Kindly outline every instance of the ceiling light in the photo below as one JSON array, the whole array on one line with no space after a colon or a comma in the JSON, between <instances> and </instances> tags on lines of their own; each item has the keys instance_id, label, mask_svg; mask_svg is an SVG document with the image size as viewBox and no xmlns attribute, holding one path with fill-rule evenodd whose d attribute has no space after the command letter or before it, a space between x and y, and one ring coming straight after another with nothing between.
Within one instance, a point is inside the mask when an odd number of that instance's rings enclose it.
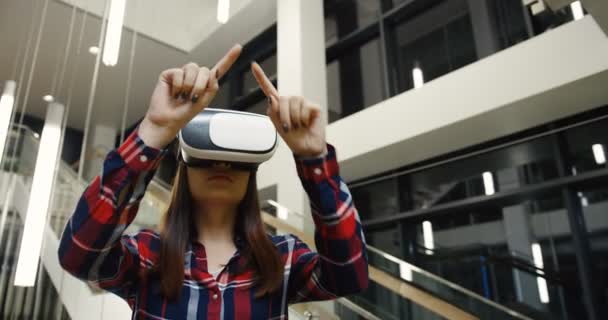
<instances>
[{"instance_id":1,"label":"ceiling light","mask_svg":"<svg viewBox=\"0 0 608 320\"><path fill-rule=\"evenodd\" d=\"M218 0L217 15L217 19L219 23L225 24L228 20L229 19L230 1L228 0Z\"/></svg>"},{"instance_id":2,"label":"ceiling light","mask_svg":"<svg viewBox=\"0 0 608 320\"><path fill-rule=\"evenodd\" d=\"M486 195L493 195L495 192L493 176L491 172L484 172L482 176L483 178L483 180L485 192Z\"/></svg>"},{"instance_id":3,"label":"ceiling light","mask_svg":"<svg viewBox=\"0 0 608 320\"><path fill-rule=\"evenodd\" d=\"M531 246L532 254L533 258L534 266L539 269L538 271L541 275L545 273L541 270L544 268L542 249L538 243L533 243ZM537 283L539 294L540 299L542 303L549 303L550 300L546 280L544 277L538 276L537 279Z\"/></svg>"},{"instance_id":4,"label":"ceiling light","mask_svg":"<svg viewBox=\"0 0 608 320\"><path fill-rule=\"evenodd\" d=\"M46 94L48 95L45 95L44 94L43 99L45 102L49 102L49 103L54 101L54 97L52 95Z\"/></svg>"},{"instance_id":5,"label":"ceiling light","mask_svg":"<svg viewBox=\"0 0 608 320\"><path fill-rule=\"evenodd\" d=\"M47 218L54 175L54 171L58 157L61 132L61 126L64 110L64 106L58 103L50 103L47 109L45 121L39 146L25 220L15 276L14 285L30 287L35 283L45 226L47 222Z\"/></svg>"},{"instance_id":6,"label":"ceiling light","mask_svg":"<svg viewBox=\"0 0 608 320\"><path fill-rule=\"evenodd\" d=\"M578 20L583 18L584 16L584 11L582 5L580 1L575 1L570 4L570 6L574 20Z\"/></svg>"},{"instance_id":7,"label":"ceiling light","mask_svg":"<svg viewBox=\"0 0 608 320\"><path fill-rule=\"evenodd\" d=\"M412 76L413 80L414 88L419 88L423 86L424 84L424 77L422 69L418 66L415 66L412 70Z\"/></svg>"},{"instance_id":8,"label":"ceiling light","mask_svg":"<svg viewBox=\"0 0 608 320\"><path fill-rule=\"evenodd\" d=\"M108 22L103 50L103 63L107 66L115 66L117 63L119 53L123 24L126 2L126 0L112 0L111 2Z\"/></svg>"},{"instance_id":9,"label":"ceiling light","mask_svg":"<svg viewBox=\"0 0 608 320\"><path fill-rule=\"evenodd\" d=\"M423 235L423 243L425 248L427 249L425 253L429 255L433 255L434 244L434 240L432 224L430 221L425 221L422 223Z\"/></svg>"},{"instance_id":10,"label":"ceiling light","mask_svg":"<svg viewBox=\"0 0 608 320\"><path fill-rule=\"evenodd\" d=\"M94 54L92 55L97 55L99 52L99 47L95 46L91 46L89 49L89 53Z\"/></svg>"},{"instance_id":11,"label":"ceiling light","mask_svg":"<svg viewBox=\"0 0 608 320\"><path fill-rule=\"evenodd\" d=\"M595 161L598 164L605 164L606 162L605 152L602 144L594 144L592 147L593 152Z\"/></svg>"},{"instance_id":12,"label":"ceiling light","mask_svg":"<svg viewBox=\"0 0 608 320\"><path fill-rule=\"evenodd\" d=\"M11 80L5 82L3 93L0 99L0 160L1 160L8 133L10 122L11 115L13 111L14 103L14 97L16 86L16 82Z\"/></svg>"}]
</instances>

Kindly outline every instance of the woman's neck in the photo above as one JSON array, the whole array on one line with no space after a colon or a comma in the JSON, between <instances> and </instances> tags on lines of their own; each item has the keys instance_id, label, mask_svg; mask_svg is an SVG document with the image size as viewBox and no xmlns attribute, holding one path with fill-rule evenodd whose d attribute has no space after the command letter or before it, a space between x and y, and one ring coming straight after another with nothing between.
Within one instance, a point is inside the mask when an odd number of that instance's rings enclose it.
<instances>
[{"instance_id":1,"label":"woman's neck","mask_svg":"<svg viewBox=\"0 0 608 320\"><path fill-rule=\"evenodd\" d=\"M213 203L215 204L195 205L195 221L198 234L198 241L206 245L210 243L232 243L234 238L234 225L237 212L237 205L228 205L221 203Z\"/></svg>"}]
</instances>

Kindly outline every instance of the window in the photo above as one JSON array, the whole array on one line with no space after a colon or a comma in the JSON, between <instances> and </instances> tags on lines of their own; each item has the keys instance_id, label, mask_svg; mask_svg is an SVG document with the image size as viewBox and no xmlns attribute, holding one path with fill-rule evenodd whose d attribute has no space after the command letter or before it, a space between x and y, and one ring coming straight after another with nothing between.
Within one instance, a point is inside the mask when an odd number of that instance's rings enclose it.
<instances>
[{"instance_id":1,"label":"window","mask_svg":"<svg viewBox=\"0 0 608 320\"><path fill-rule=\"evenodd\" d=\"M413 74L416 68L422 73L424 83L432 80L477 60L476 49L471 22L466 3L459 1L447 1L424 14L398 24L395 30L399 84L400 91L405 91L415 87Z\"/></svg>"},{"instance_id":2,"label":"window","mask_svg":"<svg viewBox=\"0 0 608 320\"><path fill-rule=\"evenodd\" d=\"M332 122L379 102L383 100L383 92L384 88L383 81L380 44L378 39L374 39L358 47L347 51L336 59L328 64L327 73L328 99L329 121Z\"/></svg>"},{"instance_id":3,"label":"window","mask_svg":"<svg viewBox=\"0 0 608 320\"><path fill-rule=\"evenodd\" d=\"M592 287L606 288L608 265L608 217L606 213L608 201L608 175L603 152L598 152L594 146L608 144L604 135L608 106L492 142L431 160L388 173L385 179L376 175L371 183L357 182L349 184L371 245L408 261L501 304L523 303L529 308L525 313L534 318L569 319L585 318L588 312L582 300L583 292L598 295L598 299L606 299L606 294L594 288L586 289L582 279L588 277ZM541 258L545 285L538 284L536 271ZM569 220L582 214L586 224L584 229ZM579 271L579 260L591 270L587 273ZM562 168L577 167L576 175ZM573 242L575 233L582 239L582 243ZM582 253L588 246L590 254L589 259ZM540 300L541 290L548 295Z\"/></svg>"},{"instance_id":4,"label":"window","mask_svg":"<svg viewBox=\"0 0 608 320\"><path fill-rule=\"evenodd\" d=\"M380 4L381 0L327 0L325 3L325 13L326 11L325 25L326 43L330 45L336 42L340 39L358 30L362 27L375 23L379 20L380 8Z\"/></svg>"}]
</instances>

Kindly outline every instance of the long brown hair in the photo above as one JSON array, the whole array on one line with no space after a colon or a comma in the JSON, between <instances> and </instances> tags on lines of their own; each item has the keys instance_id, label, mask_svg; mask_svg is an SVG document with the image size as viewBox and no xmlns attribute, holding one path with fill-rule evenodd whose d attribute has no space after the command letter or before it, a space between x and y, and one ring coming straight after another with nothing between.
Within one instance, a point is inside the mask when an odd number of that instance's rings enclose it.
<instances>
[{"instance_id":1,"label":"long brown hair","mask_svg":"<svg viewBox=\"0 0 608 320\"><path fill-rule=\"evenodd\" d=\"M196 232L191 205L192 201L188 185L186 166L179 155L178 166L174 179L169 207L162 216L160 226L160 256L157 271L160 278L162 295L173 301L178 298L183 284L185 254L189 241L196 238ZM267 235L261 216L256 181L256 173L252 171L249 180L245 196L239 205L234 227L235 235L241 237L244 243L240 251L241 258L246 259L242 269L252 269L255 277L256 297L260 297L278 290L282 280L284 268L278 251Z\"/></svg>"}]
</instances>

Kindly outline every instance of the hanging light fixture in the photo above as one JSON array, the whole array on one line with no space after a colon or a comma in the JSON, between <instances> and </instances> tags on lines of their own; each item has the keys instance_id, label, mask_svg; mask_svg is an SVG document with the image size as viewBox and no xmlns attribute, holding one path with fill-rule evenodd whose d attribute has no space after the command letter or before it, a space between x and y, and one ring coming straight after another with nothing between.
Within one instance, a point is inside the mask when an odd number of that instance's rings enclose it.
<instances>
[{"instance_id":1,"label":"hanging light fixture","mask_svg":"<svg viewBox=\"0 0 608 320\"><path fill-rule=\"evenodd\" d=\"M544 268L543 257L541 246L537 243L532 243L531 247L533 258L534 266L539 269L539 274L545 274L541 270ZM537 282L539 297L542 303L546 304L550 301L547 283L545 277L537 276Z\"/></svg>"},{"instance_id":2,"label":"hanging light fixture","mask_svg":"<svg viewBox=\"0 0 608 320\"><path fill-rule=\"evenodd\" d=\"M424 84L424 75L422 70L418 62L416 62L414 67L412 70L412 76L414 88L419 88L423 86Z\"/></svg>"},{"instance_id":3,"label":"hanging light fixture","mask_svg":"<svg viewBox=\"0 0 608 320\"><path fill-rule=\"evenodd\" d=\"M16 85L15 81L10 80L6 82L4 88L3 93L0 99L0 161L2 156L8 135L9 126L11 117L13 111Z\"/></svg>"},{"instance_id":4,"label":"hanging light fixture","mask_svg":"<svg viewBox=\"0 0 608 320\"><path fill-rule=\"evenodd\" d=\"M606 162L606 158L604 148L602 144L594 144L593 146L592 144L592 149L594 156L595 162L599 165L605 164Z\"/></svg>"},{"instance_id":5,"label":"hanging light fixture","mask_svg":"<svg viewBox=\"0 0 608 320\"><path fill-rule=\"evenodd\" d=\"M486 195L493 195L495 192L494 181L493 176L491 172L485 172L482 174L485 192Z\"/></svg>"},{"instance_id":6,"label":"hanging light fixture","mask_svg":"<svg viewBox=\"0 0 608 320\"><path fill-rule=\"evenodd\" d=\"M24 286L28 287L33 286L36 280L36 276L44 232L44 227L46 223L55 168L58 154L64 108L62 104L54 102L48 106L37 157L28 206L24 224L24 230L21 241L14 284L17 286Z\"/></svg>"},{"instance_id":7,"label":"hanging light fixture","mask_svg":"<svg viewBox=\"0 0 608 320\"><path fill-rule=\"evenodd\" d=\"M228 0L218 0L217 13L217 21L223 24L227 23L228 19L229 19L230 1Z\"/></svg>"},{"instance_id":8,"label":"hanging light fixture","mask_svg":"<svg viewBox=\"0 0 608 320\"><path fill-rule=\"evenodd\" d=\"M574 20L579 20L583 18L584 16L584 11L582 5L580 1L575 1L571 3L570 6Z\"/></svg>"},{"instance_id":9,"label":"hanging light fixture","mask_svg":"<svg viewBox=\"0 0 608 320\"><path fill-rule=\"evenodd\" d=\"M107 28L105 40L103 48L103 63L107 66L115 66L117 63L119 53L123 24L126 2L126 0L111 0L111 2Z\"/></svg>"},{"instance_id":10,"label":"hanging light fixture","mask_svg":"<svg viewBox=\"0 0 608 320\"><path fill-rule=\"evenodd\" d=\"M428 250L425 250L425 254L432 255L435 247L434 244L434 240L432 223L429 221L423 221L422 225L423 233L423 239L424 247Z\"/></svg>"}]
</instances>

